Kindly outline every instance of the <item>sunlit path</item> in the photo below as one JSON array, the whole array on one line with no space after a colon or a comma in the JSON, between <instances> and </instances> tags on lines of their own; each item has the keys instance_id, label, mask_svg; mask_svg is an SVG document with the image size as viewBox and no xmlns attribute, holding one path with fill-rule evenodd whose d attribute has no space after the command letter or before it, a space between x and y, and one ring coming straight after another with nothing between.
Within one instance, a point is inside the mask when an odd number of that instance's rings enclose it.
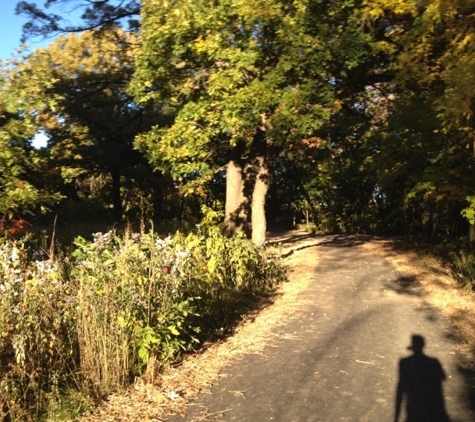
<instances>
[{"instance_id":1,"label":"sunlit path","mask_svg":"<svg viewBox=\"0 0 475 422\"><path fill-rule=\"evenodd\" d=\"M260 355L245 355L226 369L209 394L201 394L189 407L186 420L275 421L394 421L399 360L410 355L411 337L415 333L424 337L426 354L438 359L446 375L442 388L444 403L452 422L467 422L475 420L469 397L468 385L461 372L462 367L454 348L452 324L427 303L417 287L417 281L402 276L382 259L358 247L358 242L345 238L325 237L316 249L321 263L317 268L311 287L304 293L307 304L278 329L278 335ZM400 421L405 420L405 407L404 402ZM180 421L181 416L169 420Z\"/></svg>"}]
</instances>

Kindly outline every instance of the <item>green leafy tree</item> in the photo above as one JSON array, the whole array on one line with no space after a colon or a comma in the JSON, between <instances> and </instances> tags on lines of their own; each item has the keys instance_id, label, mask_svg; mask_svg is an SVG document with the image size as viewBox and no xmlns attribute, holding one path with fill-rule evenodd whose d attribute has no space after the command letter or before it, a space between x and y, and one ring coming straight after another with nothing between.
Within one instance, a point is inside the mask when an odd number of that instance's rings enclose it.
<instances>
[{"instance_id":1,"label":"green leafy tree","mask_svg":"<svg viewBox=\"0 0 475 422\"><path fill-rule=\"evenodd\" d=\"M473 1L428 0L419 2L410 0L392 0L388 1L368 0L366 4L366 15L373 25L378 25L383 28L381 40L377 47L391 52L392 59L388 66L393 75L393 95L386 127L380 126L378 133L382 140L380 157L376 160L379 164L380 185L386 189L387 199L393 202L393 220L397 216L405 227L419 224L419 228L431 237L431 232L456 233L453 226L461 226L457 222L464 198L474 191L470 181L473 174L473 112L474 90L471 81L473 74L473 46L469 41L474 34L473 25ZM472 223L469 206L464 213ZM471 237L475 239L475 232L472 226ZM440 225L453 228L444 231Z\"/></svg>"},{"instance_id":2,"label":"green leafy tree","mask_svg":"<svg viewBox=\"0 0 475 422\"><path fill-rule=\"evenodd\" d=\"M66 184L71 186L74 181L76 186L93 178L103 178L99 185L110 186L110 202L113 206L115 220L119 221L123 215L124 187L128 184L129 190L140 184L138 180L149 179L148 187L158 195L162 178L155 176L139 152L133 149L133 141L137 133L148 125L146 113L124 92L133 72L133 48L137 40L134 34L115 27L102 31L87 31L79 35L73 34L59 37L46 48L36 50L16 67L15 81L18 87L31 92L27 100L30 113L34 114L39 128L49 136L49 148L52 160L59 164L61 175Z\"/></svg>"},{"instance_id":3,"label":"green leafy tree","mask_svg":"<svg viewBox=\"0 0 475 422\"><path fill-rule=\"evenodd\" d=\"M5 62L0 75L0 172L2 176L0 180L0 213L2 226L13 231L22 229L21 222L26 218L30 218L34 214L46 212L51 206L58 202L61 197L57 191L47 180L45 176L48 172L47 162L40 152L33 148L32 141L36 133L36 126L30 115L25 110L20 97L12 85L11 74L11 66Z\"/></svg>"},{"instance_id":4,"label":"green leafy tree","mask_svg":"<svg viewBox=\"0 0 475 422\"><path fill-rule=\"evenodd\" d=\"M251 232L254 243L261 244L265 241L265 200L274 161L287 146L313 135L335 108L332 68L335 51L334 46L342 36L353 40L353 47L340 56L339 66L354 67L359 62L365 40L360 32L355 31L347 35L344 24L353 19L354 7L353 2L325 2L295 1L291 3L273 0L256 3L251 1L215 2L210 9L208 1L163 1L144 1L142 11L142 46L137 55L137 68L132 90L141 103L151 102L157 107L165 107L174 120L170 126L156 126L152 131L138 138L137 144L157 167L178 179L191 176L208 178L219 168L226 165L226 218L228 234L240 230Z\"/></svg>"}]
</instances>

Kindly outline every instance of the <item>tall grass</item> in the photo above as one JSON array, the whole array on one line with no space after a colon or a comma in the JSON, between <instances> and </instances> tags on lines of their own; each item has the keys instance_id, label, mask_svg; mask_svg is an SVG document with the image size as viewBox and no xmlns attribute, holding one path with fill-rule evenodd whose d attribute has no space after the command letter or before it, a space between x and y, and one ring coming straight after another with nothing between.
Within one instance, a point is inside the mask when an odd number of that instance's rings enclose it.
<instances>
[{"instance_id":1,"label":"tall grass","mask_svg":"<svg viewBox=\"0 0 475 422\"><path fill-rule=\"evenodd\" d=\"M1 264L0 273L0 405L3 412L8 414L12 420L27 420L30 414L40 414L45 403L55 399L62 389L77 370L77 348L75 326L76 297L73 285L68 280L60 262L51 260L29 261L27 251L22 245L11 241L6 241L0 247Z\"/></svg>"},{"instance_id":2,"label":"tall grass","mask_svg":"<svg viewBox=\"0 0 475 422\"><path fill-rule=\"evenodd\" d=\"M285 278L285 270L279 262L266 256L265 252L239 237L228 239L212 228L205 235L201 233L185 235L180 233L162 239L154 233L130 233L120 236L113 232L95 234L93 242L77 237L74 252L69 256L35 260L31 251L20 242L4 240L0 245L1 262L0 275L0 419L21 420L59 419L73 410L66 404L74 397L76 411L81 411L90 402L89 398L106 395L128 385L137 376L152 375L156 369L195 347L216 328L235 318L239 301L246 295L256 296L267 292Z\"/></svg>"},{"instance_id":3,"label":"tall grass","mask_svg":"<svg viewBox=\"0 0 475 422\"><path fill-rule=\"evenodd\" d=\"M455 274L460 282L465 286L473 290L475 289L475 257L472 253L461 250L458 252L450 252L449 255L452 265L453 265Z\"/></svg>"}]
</instances>

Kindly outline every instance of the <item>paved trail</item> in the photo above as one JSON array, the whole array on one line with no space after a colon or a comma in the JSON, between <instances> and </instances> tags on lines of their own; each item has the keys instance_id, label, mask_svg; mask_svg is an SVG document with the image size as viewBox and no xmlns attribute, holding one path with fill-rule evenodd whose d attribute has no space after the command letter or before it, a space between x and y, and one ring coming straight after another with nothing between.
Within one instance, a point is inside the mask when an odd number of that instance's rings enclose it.
<instances>
[{"instance_id":1,"label":"paved trail","mask_svg":"<svg viewBox=\"0 0 475 422\"><path fill-rule=\"evenodd\" d=\"M373 422L394 421L395 398L398 379L398 363L401 358L412 354L407 349L414 333L424 337L426 345L424 352L440 361L447 377L443 385L446 408L452 422L475 422L473 391L475 382L468 377L454 348L454 331L450 322L428 305L414 280L403 277L383 259L359 247L356 241L345 237L323 237L316 251L321 260L309 289L304 292L307 302L300 312L287 320L277 329L279 334L260 355L249 354L234 362L227 368L209 393L202 393L188 408L186 417L175 416L169 421L209 421L218 420L243 422L280 421L342 421Z\"/></svg>"}]
</instances>

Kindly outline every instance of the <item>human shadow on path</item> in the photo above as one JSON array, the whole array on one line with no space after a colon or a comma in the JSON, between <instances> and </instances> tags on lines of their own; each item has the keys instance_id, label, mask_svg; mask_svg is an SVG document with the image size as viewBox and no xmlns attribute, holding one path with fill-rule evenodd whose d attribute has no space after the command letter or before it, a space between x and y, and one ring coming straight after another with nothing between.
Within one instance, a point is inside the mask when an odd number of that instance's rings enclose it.
<instances>
[{"instance_id":1,"label":"human shadow on path","mask_svg":"<svg viewBox=\"0 0 475 422\"><path fill-rule=\"evenodd\" d=\"M446 377L442 367L438 359L428 356L423 353L423 349L425 344L424 338L420 335L413 335L411 345L407 348L413 352L411 356L401 359L399 363L399 379L397 387L395 410L395 422L400 421L401 409L404 401L406 405L406 422L449 422L450 419L446 411L443 393L442 383Z\"/></svg>"}]
</instances>

